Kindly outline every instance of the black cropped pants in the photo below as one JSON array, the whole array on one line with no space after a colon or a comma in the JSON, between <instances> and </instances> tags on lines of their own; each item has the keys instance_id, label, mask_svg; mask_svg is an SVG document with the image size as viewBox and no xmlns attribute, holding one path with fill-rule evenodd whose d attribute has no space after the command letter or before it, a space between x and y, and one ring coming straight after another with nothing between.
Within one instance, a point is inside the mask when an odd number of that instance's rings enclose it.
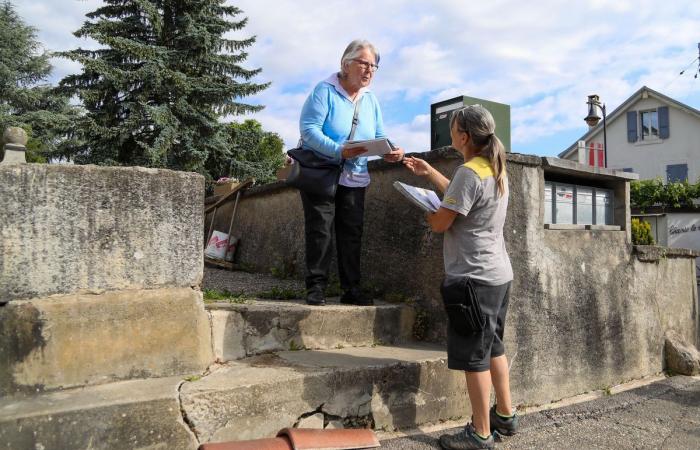
<instances>
[{"instance_id":1,"label":"black cropped pants","mask_svg":"<svg viewBox=\"0 0 700 450\"><path fill-rule=\"evenodd\" d=\"M324 289L328 283L329 270L332 254L332 232L335 227L338 270L341 288L346 291L354 287L359 287L361 275L360 267L361 244L363 228L365 187L348 187L339 185L335 197L331 199L316 196L300 191L304 210L305 224L306 272L305 282L308 290Z\"/></svg>"}]
</instances>

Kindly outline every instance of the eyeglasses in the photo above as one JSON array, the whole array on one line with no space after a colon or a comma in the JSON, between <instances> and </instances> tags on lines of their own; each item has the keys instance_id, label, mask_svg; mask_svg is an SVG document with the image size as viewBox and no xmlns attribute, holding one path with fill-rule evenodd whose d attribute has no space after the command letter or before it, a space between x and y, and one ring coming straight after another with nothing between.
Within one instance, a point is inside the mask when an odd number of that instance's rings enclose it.
<instances>
[{"instance_id":1,"label":"eyeglasses","mask_svg":"<svg viewBox=\"0 0 700 450\"><path fill-rule=\"evenodd\" d=\"M372 72L376 72L378 70L379 66L370 62L359 59L353 59L353 61L357 62L363 70L368 70Z\"/></svg>"}]
</instances>

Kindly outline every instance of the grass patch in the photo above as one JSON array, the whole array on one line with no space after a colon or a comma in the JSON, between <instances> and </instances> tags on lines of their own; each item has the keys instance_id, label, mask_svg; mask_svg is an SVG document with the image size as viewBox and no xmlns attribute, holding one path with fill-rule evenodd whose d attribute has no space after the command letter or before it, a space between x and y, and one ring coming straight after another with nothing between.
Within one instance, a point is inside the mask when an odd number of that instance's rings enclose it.
<instances>
[{"instance_id":1,"label":"grass patch","mask_svg":"<svg viewBox=\"0 0 700 450\"><path fill-rule=\"evenodd\" d=\"M288 300L295 299L301 299L305 298L305 290L294 289L286 288L277 288L275 287L268 291L261 292L257 294L258 297L264 299Z\"/></svg>"},{"instance_id":2,"label":"grass patch","mask_svg":"<svg viewBox=\"0 0 700 450\"><path fill-rule=\"evenodd\" d=\"M221 302L239 304L243 304L247 303L253 299L248 297L244 294L240 293L232 293L228 291L221 291L209 289L204 289L203 291L204 303L219 303Z\"/></svg>"},{"instance_id":3,"label":"grass patch","mask_svg":"<svg viewBox=\"0 0 700 450\"><path fill-rule=\"evenodd\" d=\"M184 381L190 382L194 382L197 381L203 377L200 375L191 375L184 378Z\"/></svg>"},{"instance_id":4,"label":"grass patch","mask_svg":"<svg viewBox=\"0 0 700 450\"><path fill-rule=\"evenodd\" d=\"M334 297L341 296L343 292L341 288L340 284L338 280L332 280L325 289L325 296L328 297Z\"/></svg>"},{"instance_id":5,"label":"grass patch","mask_svg":"<svg viewBox=\"0 0 700 450\"><path fill-rule=\"evenodd\" d=\"M416 314L412 332L414 338L418 341L423 341L426 337L429 319L427 311L421 308L416 310Z\"/></svg>"},{"instance_id":6,"label":"grass patch","mask_svg":"<svg viewBox=\"0 0 700 450\"><path fill-rule=\"evenodd\" d=\"M415 304L415 300L407 295L397 292L386 292L382 297L382 301L393 304L402 304L411 305Z\"/></svg>"},{"instance_id":7,"label":"grass patch","mask_svg":"<svg viewBox=\"0 0 700 450\"><path fill-rule=\"evenodd\" d=\"M275 266L270 268L270 272L273 277L280 279L286 279L293 278L296 272L296 264L295 260L291 259L287 259L285 260L280 260Z\"/></svg>"},{"instance_id":8,"label":"grass patch","mask_svg":"<svg viewBox=\"0 0 700 450\"><path fill-rule=\"evenodd\" d=\"M289 350L292 351L299 351L307 349L302 345L299 345L293 340L292 339L289 343Z\"/></svg>"}]
</instances>

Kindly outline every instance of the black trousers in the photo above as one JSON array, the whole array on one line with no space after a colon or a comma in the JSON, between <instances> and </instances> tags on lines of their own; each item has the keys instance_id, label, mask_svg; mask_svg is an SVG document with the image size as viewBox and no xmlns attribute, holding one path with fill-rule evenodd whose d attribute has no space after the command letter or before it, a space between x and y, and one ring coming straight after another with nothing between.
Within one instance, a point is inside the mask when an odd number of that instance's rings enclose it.
<instances>
[{"instance_id":1,"label":"black trousers","mask_svg":"<svg viewBox=\"0 0 700 450\"><path fill-rule=\"evenodd\" d=\"M324 289L328 282L328 274L331 261L332 230L335 225L336 245L339 277L342 289L347 290L354 287L359 287L361 275L360 268L361 243L363 228L365 187L347 187L339 185L335 197L330 199L319 197L300 191L304 210L305 222L306 272L306 286L308 290L319 289Z\"/></svg>"}]
</instances>

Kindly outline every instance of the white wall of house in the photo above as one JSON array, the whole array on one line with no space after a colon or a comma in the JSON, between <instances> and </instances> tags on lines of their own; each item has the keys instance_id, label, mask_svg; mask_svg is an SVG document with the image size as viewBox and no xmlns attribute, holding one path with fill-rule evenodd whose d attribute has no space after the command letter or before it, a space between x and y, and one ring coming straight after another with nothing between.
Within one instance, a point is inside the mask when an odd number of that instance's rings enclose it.
<instances>
[{"instance_id":1,"label":"white wall of house","mask_svg":"<svg viewBox=\"0 0 700 450\"><path fill-rule=\"evenodd\" d=\"M671 164L688 164L688 178L691 183L697 182L700 177L700 118L687 111L682 110L676 105L663 102L653 97L645 98L641 99L630 106L626 111L639 111L652 110L662 106L668 106L670 135L667 139L639 139L633 143L627 142L627 119L625 113L621 114L613 121L607 124L607 159L609 168L618 169L632 168L634 172L639 174L641 179L651 179L659 177L666 183L667 179L666 167ZM602 129L586 141L587 150L592 142L603 144ZM577 155L573 154L570 158L577 159ZM637 126L639 134L642 126ZM588 162L588 154L583 160Z\"/></svg>"},{"instance_id":2,"label":"white wall of house","mask_svg":"<svg viewBox=\"0 0 700 450\"><path fill-rule=\"evenodd\" d=\"M648 222L651 226L653 236L657 245L678 248L686 248L700 251L700 213L686 212L678 212L676 213L650 214L635 214L634 216ZM700 258L696 258L696 275L700 285Z\"/></svg>"}]
</instances>

